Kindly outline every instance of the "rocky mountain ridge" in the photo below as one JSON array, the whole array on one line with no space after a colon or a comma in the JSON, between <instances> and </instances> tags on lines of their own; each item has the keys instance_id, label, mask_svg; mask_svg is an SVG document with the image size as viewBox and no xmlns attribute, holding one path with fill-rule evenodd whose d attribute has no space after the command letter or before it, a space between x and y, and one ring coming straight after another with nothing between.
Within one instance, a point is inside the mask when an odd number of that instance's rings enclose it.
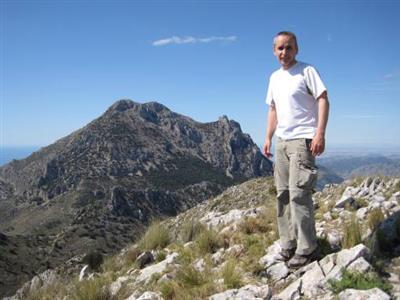
<instances>
[{"instance_id":1,"label":"rocky mountain ridge","mask_svg":"<svg viewBox=\"0 0 400 300\"><path fill-rule=\"evenodd\" d=\"M396 177L400 176L400 161L396 155L374 154L361 155L353 154L343 155L339 154L334 157L324 157L320 158L319 163L321 165L345 179L358 176L391 176Z\"/></svg>"},{"instance_id":2,"label":"rocky mountain ridge","mask_svg":"<svg viewBox=\"0 0 400 300\"><path fill-rule=\"evenodd\" d=\"M90 249L106 253L114 252L137 238L152 219L175 215L221 192L227 187L254 177L272 174L272 163L263 156L248 134L243 133L238 123L223 116L217 122L201 123L172 111L157 102L140 104L129 100L120 100L110 107L103 115L71 134L21 160L17 160L0 167L0 230L2 237L0 260L0 296L16 287L39 272L57 265ZM32 255L38 259L30 263ZM16 245L23 250L15 250Z\"/></svg>"},{"instance_id":3,"label":"rocky mountain ridge","mask_svg":"<svg viewBox=\"0 0 400 300\"><path fill-rule=\"evenodd\" d=\"M400 295L400 178L356 178L337 185L329 185L313 196L314 201L317 233L322 254L318 260L297 270L290 270L280 257L275 222L275 191L272 178L259 178L228 188L225 192L182 213L150 228L141 241L126 248L117 255L106 260L97 271L90 271L88 266L96 268L93 263L82 267L78 281L62 281L62 275L55 270L50 270L25 285L12 299L21 299L26 296L37 297L45 295L54 299L73 299L83 294L108 299L211 299L215 300L244 299L398 299ZM55 290L61 281L68 288Z\"/></svg>"}]
</instances>

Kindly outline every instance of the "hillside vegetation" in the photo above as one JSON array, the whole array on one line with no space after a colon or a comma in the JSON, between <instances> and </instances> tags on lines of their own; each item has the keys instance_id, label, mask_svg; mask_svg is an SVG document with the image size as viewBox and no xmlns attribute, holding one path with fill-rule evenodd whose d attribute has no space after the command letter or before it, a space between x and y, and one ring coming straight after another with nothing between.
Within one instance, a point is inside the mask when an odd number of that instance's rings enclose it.
<instances>
[{"instance_id":1,"label":"hillside vegetation","mask_svg":"<svg viewBox=\"0 0 400 300\"><path fill-rule=\"evenodd\" d=\"M160 222L155 220L138 242L125 248L118 255L105 257L103 262L100 254L90 253L81 261L82 271L68 276L60 270L50 270L45 274L39 275L20 289L14 299L215 299L344 299L360 297L367 299L386 299L400 297L400 178L385 178L381 177L363 178L358 177L338 185L327 185L323 191L314 194L317 233L322 254L320 259L298 270L290 270L279 258L279 246L275 218L275 190L272 178L257 178L229 188L218 196L174 217Z\"/></svg>"}]
</instances>

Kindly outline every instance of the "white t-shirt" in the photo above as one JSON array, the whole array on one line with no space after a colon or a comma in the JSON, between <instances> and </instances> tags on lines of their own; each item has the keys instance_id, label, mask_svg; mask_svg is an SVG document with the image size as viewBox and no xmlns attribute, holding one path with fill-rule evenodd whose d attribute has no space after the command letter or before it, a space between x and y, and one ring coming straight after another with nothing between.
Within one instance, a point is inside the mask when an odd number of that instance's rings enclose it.
<instances>
[{"instance_id":1,"label":"white t-shirt","mask_svg":"<svg viewBox=\"0 0 400 300\"><path fill-rule=\"evenodd\" d=\"M318 116L318 110L317 99L326 89L316 69L310 65L302 62L298 62L286 71L282 67L270 75L270 78L266 101L269 106L273 102L276 108L278 121L276 131L276 135L284 140L302 138L313 138L316 132Z\"/></svg>"}]
</instances>

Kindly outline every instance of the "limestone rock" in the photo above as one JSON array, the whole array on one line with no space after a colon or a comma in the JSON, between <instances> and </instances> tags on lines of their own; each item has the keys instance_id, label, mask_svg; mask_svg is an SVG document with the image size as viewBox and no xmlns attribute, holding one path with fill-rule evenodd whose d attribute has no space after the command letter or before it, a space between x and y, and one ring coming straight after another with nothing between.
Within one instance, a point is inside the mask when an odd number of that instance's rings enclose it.
<instances>
[{"instance_id":1,"label":"limestone rock","mask_svg":"<svg viewBox=\"0 0 400 300\"><path fill-rule=\"evenodd\" d=\"M147 291L141 295L141 296L137 298L134 294L127 298L126 300L164 300L164 298L162 298L160 294L154 292L148 291Z\"/></svg>"},{"instance_id":2,"label":"limestone rock","mask_svg":"<svg viewBox=\"0 0 400 300\"><path fill-rule=\"evenodd\" d=\"M350 249L345 249L341 251L337 254L336 263L338 265L345 268L351 263L360 257L368 258L370 254L370 250L364 245L363 244L359 244Z\"/></svg>"},{"instance_id":3,"label":"limestone rock","mask_svg":"<svg viewBox=\"0 0 400 300\"><path fill-rule=\"evenodd\" d=\"M371 270L372 270L373 267L371 265L368 261L366 261L364 257L360 257L353 261L347 268L347 270L355 272L358 272L365 273Z\"/></svg>"},{"instance_id":4,"label":"limestone rock","mask_svg":"<svg viewBox=\"0 0 400 300\"><path fill-rule=\"evenodd\" d=\"M272 300L298 300L301 298L302 280L301 278L300 278L293 282L280 293L279 294L272 297Z\"/></svg>"},{"instance_id":5,"label":"limestone rock","mask_svg":"<svg viewBox=\"0 0 400 300\"><path fill-rule=\"evenodd\" d=\"M118 293L122 286L130 277L126 276L122 276L122 277L117 278L117 280L116 280L110 284L109 289L112 296L114 296Z\"/></svg>"},{"instance_id":6,"label":"limestone rock","mask_svg":"<svg viewBox=\"0 0 400 300\"><path fill-rule=\"evenodd\" d=\"M267 254L264 256L260 258L259 263L267 268L272 265L278 262L280 262L284 260L282 256L280 255L281 247L279 241L275 241L271 246L267 248Z\"/></svg>"},{"instance_id":7,"label":"limestone rock","mask_svg":"<svg viewBox=\"0 0 400 300\"><path fill-rule=\"evenodd\" d=\"M272 294L271 288L267 285L261 286L251 285L247 285L239 289L233 289L229 290L210 296L208 300L268 300L271 298Z\"/></svg>"},{"instance_id":8,"label":"limestone rock","mask_svg":"<svg viewBox=\"0 0 400 300\"><path fill-rule=\"evenodd\" d=\"M377 288L372 288L374 289L364 290L346 289L339 294L339 299L342 300L349 300L347 299L356 300L391 300L390 296L381 290Z\"/></svg>"},{"instance_id":9,"label":"limestone rock","mask_svg":"<svg viewBox=\"0 0 400 300\"><path fill-rule=\"evenodd\" d=\"M233 209L225 213L212 211L200 219L200 222L207 224L209 227L214 228L219 225L226 225L232 223L237 223L241 221L246 217L255 217L261 213L262 209L255 209L251 208L253 209L241 210L237 209Z\"/></svg>"},{"instance_id":10,"label":"limestone rock","mask_svg":"<svg viewBox=\"0 0 400 300\"><path fill-rule=\"evenodd\" d=\"M154 262L154 259L155 261L153 254L149 251L145 251L147 252L144 252L137 257L136 261L140 269L144 268L147 265Z\"/></svg>"},{"instance_id":11,"label":"limestone rock","mask_svg":"<svg viewBox=\"0 0 400 300\"><path fill-rule=\"evenodd\" d=\"M166 269L168 265L172 264L178 256L178 253L175 253L175 252L168 255L165 260L158 263L154 265L149 266L141 270L137 278L136 277L136 282L148 282L153 274L161 273Z\"/></svg>"},{"instance_id":12,"label":"limestone rock","mask_svg":"<svg viewBox=\"0 0 400 300\"><path fill-rule=\"evenodd\" d=\"M277 281L284 278L289 274L289 270L284 262L280 262L280 263L275 264L267 268L266 273L268 278L269 278L273 281Z\"/></svg>"},{"instance_id":13,"label":"limestone rock","mask_svg":"<svg viewBox=\"0 0 400 300\"><path fill-rule=\"evenodd\" d=\"M350 186L348 187L347 187L343 193L341 198L336 202L335 207L336 208L343 208L347 205L351 205L355 202L354 195L359 192L359 189Z\"/></svg>"}]
</instances>

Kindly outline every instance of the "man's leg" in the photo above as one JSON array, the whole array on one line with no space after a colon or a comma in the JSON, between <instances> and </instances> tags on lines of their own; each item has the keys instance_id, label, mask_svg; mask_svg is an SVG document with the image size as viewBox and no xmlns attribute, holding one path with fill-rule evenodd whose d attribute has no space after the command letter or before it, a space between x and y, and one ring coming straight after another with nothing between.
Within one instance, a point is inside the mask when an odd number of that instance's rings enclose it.
<instances>
[{"instance_id":1,"label":"man's leg","mask_svg":"<svg viewBox=\"0 0 400 300\"><path fill-rule=\"evenodd\" d=\"M291 219L291 212L289 198L289 169L290 165L288 156L286 155L285 148L285 141L278 139L276 146L276 156L274 172L275 182L276 187L277 191L277 221L281 248L287 250L296 248L296 240L293 229Z\"/></svg>"},{"instance_id":2,"label":"man's leg","mask_svg":"<svg viewBox=\"0 0 400 300\"><path fill-rule=\"evenodd\" d=\"M310 255L317 247L317 243L315 226L313 202L312 197L312 191L315 186L317 178L317 170L315 164L315 158L311 153L307 146L305 139L291 140L288 150L290 158L290 170L289 185L291 208L292 220L295 227L295 231L297 239L297 247L296 254L301 255Z\"/></svg>"}]
</instances>

